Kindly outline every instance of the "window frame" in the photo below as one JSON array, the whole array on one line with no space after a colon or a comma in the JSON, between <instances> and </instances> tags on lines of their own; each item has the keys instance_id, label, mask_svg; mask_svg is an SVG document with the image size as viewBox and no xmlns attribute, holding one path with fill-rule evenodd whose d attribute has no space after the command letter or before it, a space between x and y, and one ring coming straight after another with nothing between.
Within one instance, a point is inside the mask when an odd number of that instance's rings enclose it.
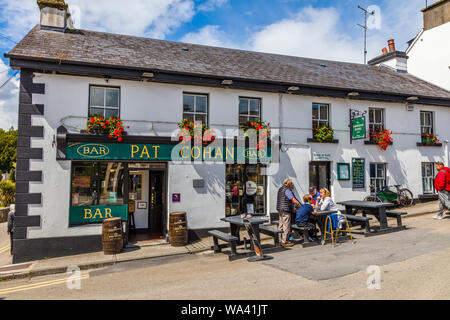
<instances>
[{"instance_id":1,"label":"window frame","mask_svg":"<svg viewBox=\"0 0 450 320\"><path fill-rule=\"evenodd\" d=\"M423 162L421 163L421 167L422 173L421 171L422 185L422 190L424 195L427 194L435 194L436 192L434 185L435 173L435 163L431 162ZM432 190L429 191L425 191L424 185L425 187L424 180L426 179L430 179ZM424 176L424 165L430 165L431 169L431 176Z\"/></svg>"},{"instance_id":2,"label":"window frame","mask_svg":"<svg viewBox=\"0 0 450 320\"><path fill-rule=\"evenodd\" d=\"M425 133L423 129L425 128L429 128L431 130L425 132L429 134L434 134L434 112L432 111L422 111L421 109L420 114L420 126L421 136L424 132ZM422 124L422 115L428 115L430 116L429 121L430 119L430 125L426 125ZM424 121L425 123L425 119L424 117Z\"/></svg>"},{"instance_id":3,"label":"window frame","mask_svg":"<svg viewBox=\"0 0 450 320\"><path fill-rule=\"evenodd\" d=\"M381 124L381 130L384 130L385 128L385 109L383 108L369 108L368 110L369 114L368 116L369 132L375 132L375 126L380 126ZM375 112L377 111L381 111L381 122L376 122L376 113L374 113L373 120L373 122L370 121L370 114L373 110ZM370 129L373 125L374 129Z\"/></svg>"},{"instance_id":4,"label":"window frame","mask_svg":"<svg viewBox=\"0 0 450 320\"><path fill-rule=\"evenodd\" d=\"M376 183L372 183L374 179L375 181L379 180L383 181L383 187L387 187L387 165L386 163L378 162L373 162L369 163L369 173L370 185L369 183L370 193L373 195L380 191L384 189L378 189L377 191L377 185ZM382 177L378 177L377 172L378 174L378 166L380 166L380 164L383 168L383 172L384 176ZM372 177L371 172L371 166L375 164L375 177ZM374 188L371 187L374 186Z\"/></svg>"},{"instance_id":5,"label":"window frame","mask_svg":"<svg viewBox=\"0 0 450 320\"><path fill-rule=\"evenodd\" d=\"M200 115L204 114L205 116L206 121L205 125L209 127L209 106L210 102L209 95L208 93L201 93L187 92L183 92L182 95L182 121L185 117L184 114L192 114L194 117L194 121L196 121L195 119L195 115L198 114ZM194 96L194 112L185 112L184 109L184 99L185 95L187 95ZM205 113L201 113L196 111L197 106L196 101L196 97L199 96L206 97L206 111Z\"/></svg>"},{"instance_id":6,"label":"window frame","mask_svg":"<svg viewBox=\"0 0 450 320\"><path fill-rule=\"evenodd\" d=\"M92 114L91 116L91 108L103 109L103 117L106 118L105 115L105 110L107 109L111 110L115 110L117 109L119 119L121 116L121 87L119 86L109 86L93 84L89 84L88 105L88 117L90 117L94 115ZM97 106L91 106L91 92L92 88L100 88L104 89L104 104L106 104L106 89L117 89L118 91L118 106L116 109L115 107Z\"/></svg>"},{"instance_id":7,"label":"window frame","mask_svg":"<svg viewBox=\"0 0 450 320\"><path fill-rule=\"evenodd\" d=\"M328 127L331 127L331 104L329 103L325 103L313 102L311 112L312 110L312 130L315 131L313 130L317 127L314 126L315 122L318 122L320 125L320 122L326 122ZM322 112L320 111L322 106L323 107L326 106L327 108L327 118L326 120L321 118L321 116ZM314 105L317 105L319 108L318 113L319 118L318 119L314 119L313 116ZM317 128L319 126L318 124Z\"/></svg>"},{"instance_id":8,"label":"window frame","mask_svg":"<svg viewBox=\"0 0 450 320\"><path fill-rule=\"evenodd\" d=\"M248 119L245 121L251 121L250 118L253 118L253 120L257 120L262 121L262 98L254 97L243 96L239 96L238 99L238 123L239 127L244 124L240 124L240 119L241 117L245 117ZM252 100L258 100L259 102L259 114L257 117L252 115L250 115L250 101ZM246 99L248 100L247 109L247 114L245 115L240 113L240 109L239 111L241 99Z\"/></svg>"}]
</instances>

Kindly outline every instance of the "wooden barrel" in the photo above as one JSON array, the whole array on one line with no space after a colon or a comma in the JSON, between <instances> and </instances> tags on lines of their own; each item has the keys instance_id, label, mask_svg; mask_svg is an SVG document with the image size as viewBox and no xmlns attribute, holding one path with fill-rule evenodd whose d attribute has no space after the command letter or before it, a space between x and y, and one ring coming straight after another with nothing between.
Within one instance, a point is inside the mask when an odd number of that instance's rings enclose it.
<instances>
[{"instance_id":1,"label":"wooden barrel","mask_svg":"<svg viewBox=\"0 0 450 320\"><path fill-rule=\"evenodd\" d=\"M102 226L102 238L103 248L104 254L108 255L117 254L121 252L123 248L123 241L122 222L121 218L111 218L103 220Z\"/></svg>"},{"instance_id":2,"label":"wooden barrel","mask_svg":"<svg viewBox=\"0 0 450 320\"><path fill-rule=\"evenodd\" d=\"M169 221L169 235L171 246L177 247L184 246L188 244L188 236L187 223L186 212L174 212L170 214Z\"/></svg>"}]
</instances>

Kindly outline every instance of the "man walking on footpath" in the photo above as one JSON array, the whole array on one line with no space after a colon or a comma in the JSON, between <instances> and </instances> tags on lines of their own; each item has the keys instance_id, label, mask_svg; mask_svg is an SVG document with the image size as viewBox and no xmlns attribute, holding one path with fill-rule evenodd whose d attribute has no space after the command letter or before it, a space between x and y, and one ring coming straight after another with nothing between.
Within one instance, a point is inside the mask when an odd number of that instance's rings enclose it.
<instances>
[{"instance_id":1,"label":"man walking on footpath","mask_svg":"<svg viewBox=\"0 0 450 320\"><path fill-rule=\"evenodd\" d=\"M293 246L293 242L288 242L288 238L290 234L291 230L291 214L295 212L294 204L299 207L302 205L297 201L292 191L294 188L292 180L288 178L284 180L283 185L278 191L277 198L277 210L279 214L279 221L278 228L284 232L279 235L280 239L280 242L283 247L288 247Z\"/></svg>"},{"instance_id":2,"label":"man walking on footpath","mask_svg":"<svg viewBox=\"0 0 450 320\"><path fill-rule=\"evenodd\" d=\"M435 188L438 192L439 204L439 211L437 215L432 218L437 219L443 219L444 208L450 210L450 169L444 166L443 162L436 162L436 168L438 172L435 181Z\"/></svg>"},{"instance_id":3,"label":"man walking on footpath","mask_svg":"<svg viewBox=\"0 0 450 320\"><path fill-rule=\"evenodd\" d=\"M14 255L13 254L13 237L15 229L15 205L13 204L11 205L10 206L10 210L8 214L7 223L7 234L10 235L10 256Z\"/></svg>"}]
</instances>

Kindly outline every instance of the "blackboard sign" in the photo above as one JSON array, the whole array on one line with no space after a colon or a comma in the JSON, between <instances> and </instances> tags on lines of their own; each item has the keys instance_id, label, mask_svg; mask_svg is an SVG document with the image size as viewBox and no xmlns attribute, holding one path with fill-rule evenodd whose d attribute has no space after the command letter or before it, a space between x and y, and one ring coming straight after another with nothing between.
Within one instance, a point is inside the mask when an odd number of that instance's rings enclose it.
<instances>
[{"instance_id":1,"label":"blackboard sign","mask_svg":"<svg viewBox=\"0 0 450 320\"><path fill-rule=\"evenodd\" d=\"M361 158L353 158L352 161L352 179L353 189L364 189L365 187L365 159Z\"/></svg>"}]
</instances>

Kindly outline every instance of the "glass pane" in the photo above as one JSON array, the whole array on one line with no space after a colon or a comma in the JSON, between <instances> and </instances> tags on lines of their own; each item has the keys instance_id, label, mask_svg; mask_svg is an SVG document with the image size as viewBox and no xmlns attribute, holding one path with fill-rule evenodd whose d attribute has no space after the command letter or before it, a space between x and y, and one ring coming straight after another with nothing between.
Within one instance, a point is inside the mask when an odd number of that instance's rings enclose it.
<instances>
[{"instance_id":1,"label":"glass pane","mask_svg":"<svg viewBox=\"0 0 450 320\"><path fill-rule=\"evenodd\" d=\"M376 165L374 164L370 164L370 176L371 178L375 178L376 176L376 171L375 169Z\"/></svg>"},{"instance_id":2,"label":"glass pane","mask_svg":"<svg viewBox=\"0 0 450 320\"><path fill-rule=\"evenodd\" d=\"M183 119L187 119L189 121L194 121L194 115L192 114L183 114Z\"/></svg>"},{"instance_id":3,"label":"glass pane","mask_svg":"<svg viewBox=\"0 0 450 320\"><path fill-rule=\"evenodd\" d=\"M369 123L374 123L374 111L373 109L369 109Z\"/></svg>"},{"instance_id":4,"label":"glass pane","mask_svg":"<svg viewBox=\"0 0 450 320\"><path fill-rule=\"evenodd\" d=\"M194 112L194 96L190 95L184 95L183 98L183 111L186 112Z\"/></svg>"},{"instance_id":5,"label":"glass pane","mask_svg":"<svg viewBox=\"0 0 450 320\"><path fill-rule=\"evenodd\" d=\"M260 114L260 101L257 99L251 99L250 102L250 114L254 116L259 116Z\"/></svg>"},{"instance_id":6,"label":"glass pane","mask_svg":"<svg viewBox=\"0 0 450 320\"><path fill-rule=\"evenodd\" d=\"M320 108L320 119L323 120L328 120L328 106L322 105Z\"/></svg>"},{"instance_id":7,"label":"glass pane","mask_svg":"<svg viewBox=\"0 0 450 320\"><path fill-rule=\"evenodd\" d=\"M420 115L421 125L422 127L425 123L425 118L424 120L425 116L424 112L421 112Z\"/></svg>"},{"instance_id":8,"label":"glass pane","mask_svg":"<svg viewBox=\"0 0 450 320\"><path fill-rule=\"evenodd\" d=\"M375 122L378 123L382 123L382 111L380 110L376 110L375 115Z\"/></svg>"},{"instance_id":9,"label":"glass pane","mask_svg":"<svg viewBox=\"0 0 450 320\"><path fill-rule=\"evenodd\" d=\"M243 114L247 115L249 111L248 108L248 99L242 98L240 98L239 105L239 114Z\"/></svg>"},{"instance_id":10,"label":"glass pane","mask_svg":"<svg viewBox=\"0 0 450 320\"><path fill-rule=\"evenodd\" d=\"M384 165L381 165L381 164L377 166L377 177L380 178L384 178Z\"/></svg>"},{"instance_id":11,"label":"glass pane","mask_svg":"<svg viewBox=\"0 0 450 320\"><path fill-rule=\"evenodd\" d=\"M99 106L103 107L104 105L104 88L92 87L90 89L90 106Z\"/></svg>"},{"instance_id":12,"label":"glass pane","mask_svg":"<svg viewBox=\"0 0 450 320\"><path fill-rule=\"evenodd\" d=\"M206 122L206 115L202 115L196 114L195 117L195 121L201 121L203 125L204 124L208 124Z\"/></svg>"},{"instance_id":13,"label":"glass pane","mask_svg":"<svg viewBox=\"0 0 450 320\"><path fill-rule=\"evenodd\" d=\"M113 107L118 108L119 106L119 90L115 89L106 89L106 104L105 106L109 107Z\"/></svg>"},{"instance_id":14,"label":"glass pane","mask_svg":"<svg viewBox=\"0 0 450 320\"><path fill-rule=\"evenodd\" d=\"M206 113L207 109L207 100L206 96L196 96L196 112Z\"/></svg>"},{"instance_id":15,"label":"glass pane","mask_svg":"<svg viewBox=\"0 0 450 320\"><path fill-rule=\"evenodd\" d=\"M246 117L240 116L239 119L239 124L242 125L243 125L248 121L248 117Z\"/></svg>"},{"instance_id":16,"label":"glass pane","mask_svg":"<svg viewBox=\"0 0 450 320\"><path fill-rule=\"evenodd\" d=\"M312 119L319 119L319 114L318 105L313 104L312 109Z\"/></svg>"},{"instance_id":17,"label":"glass pane","mask_svg":"<svg viewBox=\"0 0 450 320\"><path fill-rule=\"evenodd\" d=\"M119 110L117 109L105 109L105 118L108 118L112 116L117 117L119 117Z\"/></svg>"},{"instance_id":18,"label":"glass pane","mask_svg":"<svg viewBox=\"0 0 450 320\"><path fill-rule=\"evenodd\" d=\"M90 108L90 111L89 116L99 115L104 116L104 109L102 108Z\"/></svg>"}]
</instances>

